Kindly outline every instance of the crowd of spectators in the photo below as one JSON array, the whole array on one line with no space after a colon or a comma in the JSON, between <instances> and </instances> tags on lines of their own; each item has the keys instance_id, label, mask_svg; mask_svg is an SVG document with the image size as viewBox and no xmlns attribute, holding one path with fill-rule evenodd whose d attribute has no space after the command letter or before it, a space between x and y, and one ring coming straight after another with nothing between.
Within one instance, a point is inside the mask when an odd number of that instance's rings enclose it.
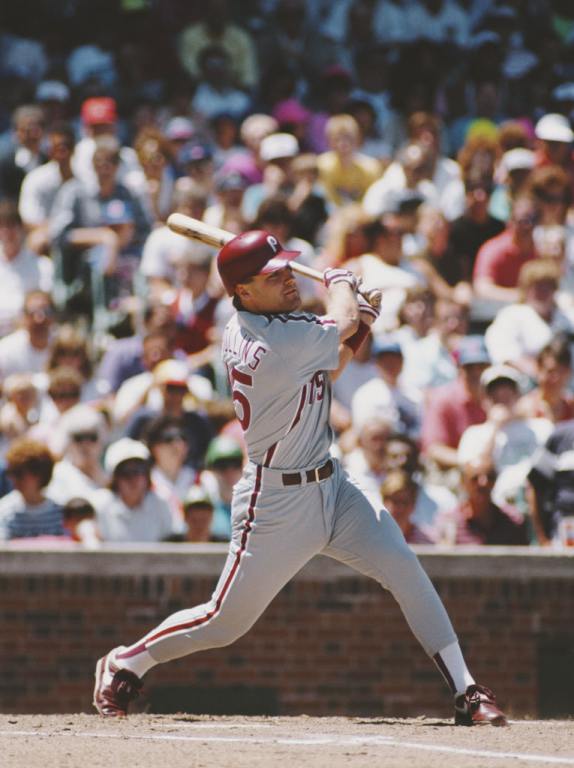
<instances>
[{"instance_id":1,"label":"crowd of spectators","mask_svg":"<svg viewBox=\"0 0 574 768\"><path fill-rule=\"evenodd\" d=\"M165 222L175 210L236 233L263 228L316 269L343 265L383 291L382 312L366 342L333 386L333 452L374 498L382 499L410 542L429 545L534 544L561 546L574 542L574 382L572 364L574 333L574 7L566 0L211 0L209 4L180 0L109 0L38 3L25 0L0 12L0 540L79 542L94 548L107 542L226 541L231 536L230 498L247 456L219 354L223 327L234 310L215 270L214 250L173 233ZM325 309L322 286L300 279L304 308L320 313Z\"/></svg>"}]
</instances>

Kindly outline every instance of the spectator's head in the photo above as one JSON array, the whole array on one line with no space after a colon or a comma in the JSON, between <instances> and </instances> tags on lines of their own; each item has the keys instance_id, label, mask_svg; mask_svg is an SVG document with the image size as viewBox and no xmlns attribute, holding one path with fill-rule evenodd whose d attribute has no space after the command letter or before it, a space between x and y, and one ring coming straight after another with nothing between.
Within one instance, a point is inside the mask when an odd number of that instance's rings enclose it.
<instances>
[{"instance_id":1,"label":"spectator's head","mask_svg":"<svg viewBox=\"0 0 574 768\"><path fill-rule=\"evenodd\" d=\"M456 358L459 369L459 375L468 392L477 399L481 391L481 386L480 382L483 372L490 366L491 362L489 354L483 336L477 334L473 335L465 336L459 340L455 353Z\"/></svg>"},{"instance_id":2,"label":"spectator's head","mask_svg":"<svg viewBox=\"0 0 574 768\"><path fill-rule=\"evenodd\" d=\"M259 157L261 142L268 136L279 131L279 125L276 119L270 115L257 113L249 116L243 120L240 129L240 138L244 145L257 157Z\"/></svg>"},{"instance_id":3,"label":"spectator's head","mask_svg":"<svg viewBox=\"0 0 574 768\"><path fill-rule=\"evenodd\" d=\"M341 114L330 117L326 124L325 133L330 149L343 158L348 158L358 149L361 139L360 128L355 118L348 114Z\"/></svg>"},{"instance_id":4,"label":"spectator's head","mask_svg":"<svg viewBox=\"0 0 574 768\"><path fill-rule=\"evenodd\" d=\"M360 204L351 204L338 208L329 218L326 225L326 239L325 250L331 263L338 266L349 260L357 257L367 252L369 244L365 230L365 225L369 222L369 218Z\"/></svg>"},{"instance_id":5,"label":"spectator's head","mask_svg":"<svg viewBox=\"0 0 574 768\"><path fill-rule=\"evenodd\" d=\"M460 468L461 472L463 490L466 494L471 512L479 513L490 505L492 492L497 478L497 474L492 462L489 458L481 457L476 457L462 464Z\"/></svg>"},{"instance_id":6,"label":"spectator's head","mask_svg":"<svg viewBox=\"0 0 574 768\"><path fill-rule=\"evenodd\" d=\"M515 199L512 208L511 216L509 222L509 227L513 230L515 237L531 239L534 228L539 221L539 210L534 199L530 196L522 195Z\"/></svg>"},{"instance_id":7,"label":"spectator's head","mask_svg":"<svg viewBox=\"0 0 574 768\"><path fill-rule=\"evenodd\" d=\"M144 336L143 343L142 362L145 369L152 371L161 361L170 359L172 346L168 334L163 327L155 327Z\"/></svg>"},{"instance_id":8,"label":"spectator's head","mask_svg":"<svg viewBox=\"0 0 574 768\"><path fill-rule=\"evenodd\" d=\"M214 256L214 248L198 242L190 242L188 247L180 253L175 261L176 270L179 283L190 291L193 297L199 297L206 291L209 279L211 267Z\"/></svg>"},{"instance_id":9,"label":"spectator's head","mask_svg":"<svg viewBox=\"0 0 574 768\"><path fill-rule=\"evenodd\" d=\"M51 480L54 463L54 457L47 447L41 442L25 437L21 437L14 440L6 453L5 458L7 473L11 480L15 489L20 492L28 503L38 503L41 490L47 486Z\"/></svg>"},{"instance_id":10,"label":"spectator's head","mask_svg":"<svg viewBox=\"0 0 574 768\"><path fill-rule=\"evenodd\" d=\"M497 141L498 139L499 151L502 156L508 151L517 148L530 148L530 137L523 123L517 120L510 120L502 123L499 127Z\"/></svg>"},{"instance_id":11,"label":"spectator's head","mask_svg":"<svg viewBox=\"0 0 574 768\"><path fill-rule=\"evenodd\" d=\"M401 165L405 175L407 188L412 189L416 188L420 182L432 176L432 156L429 147L419 142L411 142L401 149L397 154L397 162Z\"/></svg>"},{"instance_id":12,"label":"spectator's head","mask_svg":"<svg viewBox=\"0 0 574 768\"><path fill-rule=\"evenodd\" d=\"M151 421L148 425L145 432L145 441L150 451L152 462L171 477L177 474L185 462L188 450L188 445L183 423L181 419L167 415L161 415Z\"/></svg>"},{"instance_id":13,"label":"spectator's head","mask_svg":"<svg viewBox=\"0 0 574 768\"><path fill-rule=\"evenodd\" d=\"M257 216L252 226L253 229L264 230L271 234L283 243L288 241L292 234L292 229L294 222L294 215L282 195L268 198L262 202L258 209Z\"/></svg>"},{"instance_id":14,"label":"spectator's head","mask_svg":"<svg viewBox=\"0 0 574 768\"><path fill-rule=\"evenodd\" d=\"M220 435L214 438L210 443L206 452L205 461L206 468L213 472L217 478L219 483L227 489L232 488L241 477L244 460L243 451L241 445L232 438Z\"/></svg>"},{"instance_id":15,"label":"spectator's head","mask_svg":"<svg viewBox=\"0 0 574 768\"><path fill-rule=\"evenodd\" d=\"M218 90L228 85L231 77L231 64L229 55L226 50L222 46L215 44L211 44L202 49L198 57L198 65L200 72L201 79L213 87Z\"/></svg>"},{"instance_id":16,"label":"spectator's head","mask_svg":"<svg viewBox=\"0 0 574 768\"><path fill-rule=\"evenodd\" d=\"M411 476L416 473L421 469L420 460L420 452L418 447L416 441L404 434L396 432L388 437L385 447L383 467L388 472L395 470L402 470L406 472Z\"/></svg>"},{"instance_id":17,"label":"spectator's head","mask_svg":"<svg viewBox=\"0 0 574 768\"><path fill-rule=\"evenodd\" d=\"M535 129L535 134L542 152L547 160L554 164L560 165L567 164L570 158L571 146L574 139L574 133L570 125L568 118L558 113L549 113L540 118L536 124Z\"/></svg>"},{"instance_id":18,"label":"spectator's head","mask_svg":"<svg viewBox=\"0 0 574 768\"><path fill-rule=\"evenodd\" d=\"M444 215L439 209L427 204L421 206L418 215L418 220L416 228L418 233L423 236L426 243L426 249L428 257L435 263L439 262L444 255L448 247L450 230L449 223Z\"/></svg>"},{"instance_id":19,"label":"spectator's head","mask_svg":"<svg viewBox=\"0 0 574 768\"><path fill-rule=\"evenodd\" d=\"M82 386L84 382L84 378L78 369L69 367L61 366L50 371L49 376L48 393L54 404L61 415L80 402Z\"/></svg>"},{"instance_id":20,"label":"spectator's head","mask_svg":"<svg viewBox=\"0 0 574 768\"><path fill-rule=\"evenodd\" d=\"M249 181L240 171L220 171L215 177L215 191L225 210L237 210L241 208L243 197L245 192L249 185Z\"/></svg>"},{"instance_id":21,"label":"spectator's head","mask_svg":"<svg viewBox=\"0 0 574 768\"><path fill-rule=\"evenodd\" d=\"M59 367L65 367L74 368L81 373L86 382L91 378L93 371L93 364L88 339L85 334L71 325L60 325L51 344L46 370L51 371Z\"/></svg>"},{"instance_id":22,"label":"spectator's head","mask_svg":"<svg viewBox=\"0 0 574 768\"><path fill-rule=\"evenodd\" d=\"M34 380L32 374L20 373L15 373L5 378L2 389L3 394L7 401L13 404L19 415L27 421L31 418L33 413L37 413L38 405L38 392L34 384Z\"/></svg>"},{"instance_id":23,"label":"spectator's head","mask_svg":"<svg viewBox=\"0 0 574 768\"><path fill-rule=\"evenodd\" d=\"M367 248L369 252L375 254L383 261L392 266L398 266L403 255L402 246L402 239L404 234L404 230L399 217L395 214L385 214L381 219L377 219L369 222L364 225L363 230L367 243Z\"/></svg>"},{"instance_id":24,"label":"spectator's head","mask_svg":"<svg viewBox=\"0 0 574 768\"><path fill-rule=\"evenodd\" d=\"M82 542L83 538L81 534L81 525L87 521L95 521L95 510L91 503L84 498L74 497L63 506L63 526L66 533L73 541Z\"/></svg>"},{"instance_id":25,"label":"spectator's head","mask_svg":"<svg viewBox=\"0 0 574 768\"><path fill-rule=\"evenodd\" d=\"M283 100L276 104L273 110L273 117L278 121L278 131L293 134L301 144L304 141L311 114L297 99L293 98Z\"/></svg>"},{"instance_id":26,"label":"spectator's head","mask_svg":"<svg viewBox=\"0 0 574 768\"><path fill-rule=\"evenodd\" d=\"M400 375L403 369L404 360L402 348L398 340L390 336L375 338L372 347L372 357L377 367L382 378L391 386L396 386Z\"/></svg>"},{"instance_id":27,"label":"spectator's head","mask_svg":"<svg viewBox=\"0 0 574 768\"><path fill-rule=\"evenodd\" d=\"M171 151L169 141L161 131L153 127L145 127L139 131L134 140L134 148L141 166L147 178L152 179L161 180L165 168L171 158Z\"/></svg>"},{"instance_id":28,"label":"spectator's head","mask_svg":"<svg viewBox=\"0 0 574 768\"><path fill-rule=\"evenodd\" d=\"M187 364L180 360L166 359L157 364L153 370L154 383L160 390L162 395L164 407L164 411L168 413L179 413L183 408L184 401L189 392L189 370Z\"/></svg>"},{"instance_id":29,"label":"spectator's head","mask_svg":"<svg viewBox=\"0 0 574 768\"><path fill-rule=\"evenodd\" d=\"M318 95L326 111L332 115L336 115L344 113L349 98L353 83L352 75L348 70L337 64L333 64L328 66L322 73L318 86L319 91Z\"/></svg>"},{"instance_id":30,"label":"spectator's head","mask_svg":"<svg viewBox=\"0 0 574 768\"><path fill-rule=\"evenodd\" d=\"M554 259L535 259L524 263L519 272L518 285L522 301L534 309L544 320L551 321L555 307L555 295L559 285L561 272L559 264Z\"/></svg>"},{"instance_id":31,"label":"spectator's head","mask_svg":"<svg viewBox=\"0 0 574 768\"><path fill-rule=\"evenodd\" d=\"M517 369L509 365L493 365L486 369L481 376L481 384L484 394L487 407L489 409L493 406L502 405L512 411L521 395L521 376Z\"/></svg>"},{"instance_id":32,"label":"spectator's head","mask_svg":"<svg viewBox=\"0 0 574 768\"><path fill-rule=\"evenodd\" d=\"M418 337L423 337L427 335L433 325L435 314L436 297L434 293L427 287L418 284L407 289L403 303L399 312L399 319L401 324L410 326L415 332Z\"/></svg>"},{"instance_id":33,"label":"spectator's head","mask_svg":"<svg viewBox=\"0 0 574 768\"><path fill-rule=\"evenodd\" d=\"M178 154L177 160L179 165L187 176L206 188L211 191L213 184L213 150L211 146L205 142L193 140L184 145Z\"/></svg>"},{"instance_id":34,"label":"spectator's head","mask_svg":"<svg viewBox=\"0 0 574 768\"><path fill-rule=\"evenodd\" d=\"M369 467L378 470L382 469L387 442L394 430L395 426L395 422L394 413L389 413L388 419L378 414L375 418L369 418L363 425L358 425L358 443Z\"/></svg>"},{"instance_id":35,"label":"spectator's head","mask_svg":"<svg viewBox=\"0 0 574 768\"><path fill-rule=\"evenodd\" d=\"M24 244L25 232L19 212L17 203L9 199L0 200L0 245L4 259L10 262L14 260L21 250Z\"/></svg>"},{"instance_id":36,"label":"spectator's head","mask_svg":"<svg viewBox=\"0 0 574 768\"><path fill-rule=\"evenodd\" d=\"M120 162L120 144L114 136L107 135L97 137L92 162L100 188L107 191L112 188L115 184Z\"/></svg>"},{"instance_id":37,"label":"spectator's head","mask_svg":"<svg viewBox=\"0 0 574 768\"><path fill-rule=\"evenodd\" d=\"M148 448L141 442L125 437L111 444L106 450L104 458L104 468L111 479L111 488L128 507L135 507L142 503L150 487L150 454Z\"/></svg>"},{"instance_id":38,"label":"spectator's head","mask_svg":"<svg viewBox=\"0 0 574 768\"><path fill-rule=\"evenodd\" d=\"M298 154L299 148L297 140L292 134L284 133L274 133L265 137L262 141L260 147L260 157L262 161L268 165L271 164L280 168L284 173L288 173L294 157Z\"/></svg>"},{"instance_id":39,"label":"spectator's head","mask_svg":"<svg viewBox=\"0 0 574 768\"><path fill-rule=\"evenodd\" d=\"M57 121L67 119L71 96L69 87L63 82L56 80L46 80L39 83L36 89L35 96L35 100L41 108L44 116L45 124L50 127Z\"/></svg>"},{"instance_id":40,"label":"spectator's head","mask_svg":"<svg viewBox=\"0 0 574 768\"><path fill-rule=\"evenodd\" d=\"M449 346L454 342L465 336L468 332L469 320L469 307L454 300L445 298L441 298L436 302L434 324L437 331L442 341Z\"/></svg>"},{"instance_id":41,"label":"spectator's head","mask_svg":"<svg viewBox=\"0 0 574 768\"><path fill-rule=\"evenodd\" d=\"M93 468L100 460L105 435L107 431L105 419L101 412L89 405L80 403L74 406L64 413L59 424L64 440L64 451L67 459L73 464L81 468Z\"/></svg>"},{"instance_id":42,"label":"spectator's head","mask_svg":"<svg viewBox=\"0 0 574 768\"><path fill-rule=\"evenodd\" d=\"M186 541L193 542L206 542L210 540L210 534L214 511L214 507L213 502L205 489L200 486L195 485L190 488L188 493L183 502L184 515L187 528L186 533Z\"/></svg>"},{"instance_id":43,"label":"spectator's head","mask_svg":"<svg viewBox=\"0 0 574 768\"><path fill-rule=\"evenodd\" d=\"M471 175L492 179L498 157L498 145L495 139L479 135L467 139L457 156L463 177Z\"/></svg>"},{"instance_id":44,"label":"spectator's head","mask_svg":"<svg viewBox=\"0 0 574 768\"><path fill-rule=\"evenodd\" d=\"M233 115L227 112L222 112L215 115L210 121L210 126L214 142L221 150L229 150L237 145L239 136L239 124L237 118Z\"/></svg>"},{"instance_id":45,"label":"spectator's head","mask_svg":"<svg viewBox=\"0 0 574 768\"><path fill-rule=\"evenodd\" d=\"M540 211L541 223L545 225L564 224L567 212L572 200L570 176L559 166L554 165L535 169L529 177L529 192L535 200Z\"/></svg>"},{"instance_id":46,"label":"spectator's head","mask_svg":"<svg viewBox=\"0 0 574 768\"><path fill-rule=\"evenodd\" d=\"M207 207L209 193L207 189L197 181L188 177L181 177L175 182L172 203L173 210L198 219L202 219Z\"/></svg>"},{"instance_id":47,"label":"spectator's head","mask_svg":"<svg viewBox=\"0 0 574 768\"><path fill-rule=\"evenodd\" d=\"M31 344L36 348L45 348L48 344L51 331L54 319L54 307L51 296L48 293L38 290L27 293L24 301L23 314L24 327L28 332Z\"/></svg>"},{"instance_id":48,"label":"spectator's head","mask_svg":"<svg viewBox=\"0 0 574 768\"><path fill-rule=\"evenodd\" d=\"M409 473L399 469L389 471L381 486L381 493L384 504L403 532L406 533L410 527L411 517L415 509L418 492L418 486Z\"/></svg>"},{"instance_id":49,"label":"spectator's head","mask_svg":"<svg viewBox=\"0 0 574 768\"><path fill-rule=\"evenodd\" d=\"M428 112L416 112L408 118L407 125L407 132L409 140L420 144L426 147L430 150L433 161L438 155L440 150L441 132L441 124L438 116Z\"/></svg>"},{"instance_id":50,"label":"spectator's head","mask_svg":"<svg viewBox=\"0 0 574 768\"><path fill-rule=\"evenodd\" d=\"M537 357L537 382L543 392L562 392L568 387L572 372L572 361L571 344L566 334L559 334L541 349Z\"/></svg>"},{"instance_id":51,"label":"spectator's head","mask_svg":"<svg viewBox=\"0 0 574 768\"><path fill-rule=\"evenodd\" d=\"M535 154L530 149L519 147L508 150L502 157L500 163L500 168L509 190L511 197L515 198L525 189L531 173L535 164Z\"/></svg>"},{"instance_id":52,"label":"spectator's head","mask_svg":"<svg viewBox=\"0 0 574 768\"><path fill-rule=\"evenodd\" d=\"M48 143L48 154L51 160L54 160L62 165L70 163L74 151L75 143L75 136L73 128L69 123L63 122L55 122L50 127L47 133Z\"/></svg>"},{"instance_id":53,"label":"spectator's head","mask_svg":"<svg viewBox=\"0 0 574 768\"><path fill-rule=\"evenodd\" d=\"M537 226L534 231L534 241L537 254L542 259L549 259L554 260L559 266L562 271L565 264L566 249L568 238L568 231L565 225L558 224L545 225Z\"/></svg>"},{"instance_id":54,"label":"spectator's head","mask_svg":"<svg viewBox=\"0 0 574 768\"><path fill-rule=\"evenodd\" d=\"M184 145L192 139L195 133L195 127L193 123L189 118L182 116L175 116L169 120L165 128L165 136L166 140L169 144L170 155L172 159L177 158L179 152Z\"/></svg>"},{"instance_id":55,"label":"spectator's head","mask_svg":"<svg viewBox=\"0 0 574 768\"><path fill-rule=\"evenodd\" d=\"M116 100L110 97L93 97L85 100L82 104L80 112L82 125L87 134L94 136L99 136L109 134L114 135L116 131L116 127L118 118Z\"/></svg>"},{"instance_id":56,"label":"spectator's head","mask_svg":"<svg viewBox=\"0 0 574 768\"><path fill-rule=\"evenodd\" d=\"M473 174L469 174L464 177L465 191L465 213L468 218L479 221L485 220L488 215L488 206L493 187L492 177Z\"/></svg>"},{"instance_id":57,"label":"spectator's head","mask_svg":"<svg viewBox=\"0 0 574 768\"><path fill-rule=\"evenodd\" d=\"M35 153L39 151L44 132L44 115L41 107L34 105L23 105L15 109L12 118L12 123L17 143Z\"/></svg>"}]
</instances>

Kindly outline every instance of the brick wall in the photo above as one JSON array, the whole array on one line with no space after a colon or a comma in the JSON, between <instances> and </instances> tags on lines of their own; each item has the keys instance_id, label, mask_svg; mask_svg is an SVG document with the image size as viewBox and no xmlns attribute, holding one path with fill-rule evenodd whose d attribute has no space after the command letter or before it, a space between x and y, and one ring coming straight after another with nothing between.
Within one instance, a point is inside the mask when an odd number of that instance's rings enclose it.
<instances>
[{"instance_id":1,"label":"brick wall","mask_svg":"<svg viewBox=\"0 0 574 768\"><path fill-rule=\"evenodd\" d=\"M156 667L146 678L146 696L141 705L157 712L169 712L391 716L412 715L449 716L452 702L441 676L413 638L393 599L373 582L326 558L316 558L283 590L252 630L233 645ZM112 549L101 552L0 550L0 713L14 713L90 711L94 662L114 645L132 642L172 612L207 600L226 556L221 546L167 545L161 549ZM458 553L419 549L420 558L447 606L475 677L495 689L502 704L515 716L541 717L574 714L574 554L531 549L488 549Z\"/></svg>"}]
</instances>

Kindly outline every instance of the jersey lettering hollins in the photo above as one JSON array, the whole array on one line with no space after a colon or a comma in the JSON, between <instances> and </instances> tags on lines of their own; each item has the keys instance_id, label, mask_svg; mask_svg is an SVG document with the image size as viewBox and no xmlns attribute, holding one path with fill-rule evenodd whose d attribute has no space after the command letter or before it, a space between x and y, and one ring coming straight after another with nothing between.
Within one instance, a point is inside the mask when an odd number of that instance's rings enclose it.
<instances>
[{"instance_id":1,"label":"jersey lettering hollins","mask_svg":"<svg viewBox=\"0 0 574 768\"><path fill-rule=\"evenodd\" d=\"M223 336L222 351L224 355L228 354L245 364L253 371L257 368L261 361L263 355L267 353L268 349L265 344L246 333L245 329L238 327L231 327L228 325Z\"/></svg>"}]
</instances>

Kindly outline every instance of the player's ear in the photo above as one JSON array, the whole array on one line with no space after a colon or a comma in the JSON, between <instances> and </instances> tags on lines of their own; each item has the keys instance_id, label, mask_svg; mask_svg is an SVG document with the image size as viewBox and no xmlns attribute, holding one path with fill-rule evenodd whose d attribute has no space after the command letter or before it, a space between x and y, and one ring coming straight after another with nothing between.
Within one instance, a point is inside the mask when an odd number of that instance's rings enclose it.
<instances>
[{"instance_id":1,"label":"player's ear","mask_svg":"<svg viewBox=\"0 0 574 768\"><path fill-rule=\"evenodd\" d=\"M248 284L237 284L235 287L235 293L240 299L249 298L251 295Z\"/></svg>"}]
</instances>

